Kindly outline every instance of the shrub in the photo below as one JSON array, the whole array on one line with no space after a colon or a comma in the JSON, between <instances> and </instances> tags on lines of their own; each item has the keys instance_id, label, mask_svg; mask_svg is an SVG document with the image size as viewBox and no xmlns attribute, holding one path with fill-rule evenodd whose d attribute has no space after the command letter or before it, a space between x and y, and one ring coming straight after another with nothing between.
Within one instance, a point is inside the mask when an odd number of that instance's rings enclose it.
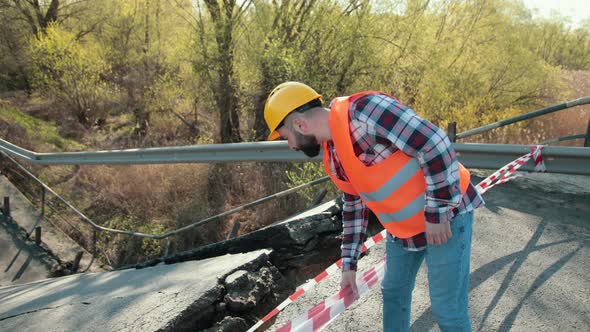
<instances>
[{"instance_id":1,"label":"shrub","mask_svg":"<svg viewBox=\"0 0 590 332\"><path fill-rule=\"evenodd\" d=\"M101 100L109 93L106 83L101 80L100 75L108 69L101 55L100 46L91 40L81 41L76 38L75 34L61 29L55 25L48 28L46 34L31 42L29 53L32 63L33 85L38 92L45 96L53 98L61 103L70 110L75 119L86 128L90 127L99 115Z\"/></svg>"}]
</instances>

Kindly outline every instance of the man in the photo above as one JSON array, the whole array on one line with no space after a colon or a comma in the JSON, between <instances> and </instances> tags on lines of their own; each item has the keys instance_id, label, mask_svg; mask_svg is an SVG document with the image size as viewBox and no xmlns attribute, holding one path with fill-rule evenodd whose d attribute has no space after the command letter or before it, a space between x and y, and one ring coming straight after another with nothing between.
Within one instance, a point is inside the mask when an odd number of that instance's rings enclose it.
<instances>
[{"instance_id":1,"label":"man","mask_svg":"<svg viewBox=\"0 0 590 332\"><path fill-rule=\"evenodd\" d=\"M291 149L301 151L310 157L318 156L322 144L324 151L324 166L333 181L344 193L343 203L342 275L341 288L349 287L356 293L356 266L367 224L369 208L389 232L386 240L387 266L382 286L384 331L408 331L410 323L411 299L417 272L424 258L428 268L429 289L433 313L442 331L471 331L468 307L469 267L473 210L483 204L483 200L470 181L470 174L457 160L455 152L444 132L392 97L380 92L364 92L334 99L329 110L322 107L322 97L309 86L296 82L286 82L276 87L269 96L265 105L264 116L271 133L268 140L287 139Z\"/></svg>"}]
</instances>

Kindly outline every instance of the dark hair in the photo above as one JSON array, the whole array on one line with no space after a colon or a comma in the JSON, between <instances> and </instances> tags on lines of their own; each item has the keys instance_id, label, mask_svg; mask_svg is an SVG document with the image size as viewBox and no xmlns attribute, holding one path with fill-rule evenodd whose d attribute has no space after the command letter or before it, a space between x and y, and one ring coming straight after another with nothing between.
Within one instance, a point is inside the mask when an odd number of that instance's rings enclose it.
<instances>
[{"instance_id":1,"label":"dark hair","mask_svg":"<svg viewBox=\"0 0 590 332\"><path fill-rule=\"evenodd\" d=\"M317 98L293 110L290 114L294 112L301 113L303 113L313 108L322 106L322 102L320 98ZM277 127L277 129L281 128L284 124L286 117L282 120Z\"/></svg>"},{"instance_id":2,"label":"dark hair","mask_svg":"<svg viewBox=\"0 0 590 332\"><path fill-rule=\"evenodd\" d=\"M292 111L295 112L299 113L303 113L306 111L315 107L320 107L322 106L322 102L320 98L317 98L299 107Z\"/></svg>"}]
</instances>

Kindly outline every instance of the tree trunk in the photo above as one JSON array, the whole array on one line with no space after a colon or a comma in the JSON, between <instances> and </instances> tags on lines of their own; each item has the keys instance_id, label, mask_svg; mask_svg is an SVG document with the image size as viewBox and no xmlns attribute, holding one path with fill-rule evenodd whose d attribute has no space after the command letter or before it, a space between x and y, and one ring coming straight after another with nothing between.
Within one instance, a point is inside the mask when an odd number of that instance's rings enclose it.
<instances>
[{"instance_id":1,"label":"tree trunk","mask_svg":"<svg viewBox=\"0 0 590 332\"><path fill-rule=\"evenodd\" d=\"M269 67L268 69L269 64L263 62L261 69L262 75L262 79L260 93L256 104L256 108L254 126L254 141L265 141L267 138L268 129L266 123L264 119L264 114L263 110L268 96L274 87L277 85L270 72Z\"/></svg>"},{"instance_id":2,"label":"tree trunk","mask_svg":"<svg viewBox=\"0 0 590 332\"><path fill-rule=\"evenodd\" d=\"M148 100L147 92L149 88L151 80L149 61L150 41L150 0L146 0L145 6L144 21L145 26L143 50L143 70L141 76L142 81L141 84L141 100L136 108L134 108L134 114L136 125L135 132L137 136L144 137L147 135L149 126L149 112L147 109L147 98Z\"/></svg>"},{"instance_id":3,"label":"tree trunk","mask_svg":"<svg viewBox=\"0 0 590 332\"><path fill-rule=\"evenodd\" d=\"M41 34L45 34L47 27L48 29L49 24L56 21L58 17L60 4L59 0L51 0L48 7L47 12L43 15L39 1L33 1L33 2L18 0L12 0L17 8L23 15L30 26L34 35L38 38ZM32 7L32 13L27 5L28 4Z\"/></svg>"},{"instance_id":4,"label":"tree trunk","mask_svg":"<svg viewBox=\"0 0 590 332\"><path fill-rule=\"evenodd\" d=\"M233 27L231 22L231 18L226 18L217 34L221 34L217 39L219 51L220 64L219 73L219 86L218 99L217 103L220 111L220 128L221 142L225 143L240 142L238 108L237 91L233 77L234 76L233 69L234 54L233 53Z\"/></svg>"},{"instance_id":5,"label":"tree trunk","mask_svg":"<svg viewBox=\"0 0 590 332\"><path fill-rule=\"evenodd\" d=\"M239 130L239 120L238 103L236 83L234 80L233 64L234 56L233 30L235 26L234 15L235 2L229 1L224 1L223 11L217 0L205 0L206 7L214 23L216 37L217 51L217 65L214 70L218 79L214 92L216 104L220 115L219 120L220 139L222 143L241 142L241 137Z\"/></svg>"}]
</instances>

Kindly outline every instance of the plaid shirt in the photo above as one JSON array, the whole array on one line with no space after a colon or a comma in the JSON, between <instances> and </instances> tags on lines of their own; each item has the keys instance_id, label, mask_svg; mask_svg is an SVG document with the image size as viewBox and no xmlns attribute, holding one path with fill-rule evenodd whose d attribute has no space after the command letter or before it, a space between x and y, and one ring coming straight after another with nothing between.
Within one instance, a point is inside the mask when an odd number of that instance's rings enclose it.
<instances>
[{"instance_id":1,"label":"plaid shirt","mask_svg":"<svg viewBox=\"0 0 590 332\"><path fill-rule=\"evenodd\" d=\"M470 211L484 204L483 199L471 183L465 195L461 195L459 180L459 167L455 152L445 132L428 121L421 118L412 110L391 97L383 94L369 94L356 99L350 106L350 130L355 154L365 165L369 166L380 162L399 150L408 155L417 158L425 175L426 191L425 221L432 223L447 223L458 214ZM366 231L369 210L359 196L344 193L342 218L343 226L342 253L343 271L356 270L357 260L361 250ZM328 150L332 173L342 180L349 181L335 151L333 141L328 141ZM421 233L407 239L400 239L404 248L409 251L419 251L425 249L427 244L425 234Z\"/></svg>"}]
</instances>

